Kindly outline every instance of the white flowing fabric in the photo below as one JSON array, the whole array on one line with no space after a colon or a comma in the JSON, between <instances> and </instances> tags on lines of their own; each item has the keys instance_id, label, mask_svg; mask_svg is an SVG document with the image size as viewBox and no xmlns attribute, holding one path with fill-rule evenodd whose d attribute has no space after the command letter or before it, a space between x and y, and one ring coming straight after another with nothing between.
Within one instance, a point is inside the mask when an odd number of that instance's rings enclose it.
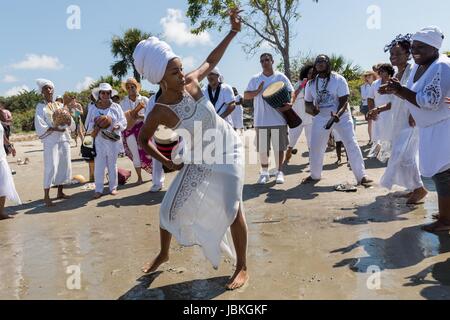
<instances>
[{"instance_id":1,"label":"white flowing fabric","mask_svg":"<svg viewBox=\"0 0 450 320\"><path fill-rule=\"evenodd\" d=\"M72 118L71 127L62 132L53 131L49 134L47 130L53 126L52 113L47 104L39 103L36 108L35 120L34 122L37 135L39 136L43 144L44 152L44 189L48 189L54 186L59 186L71 183L72 173L70 145L70 135L69 130L75 130L75 124ZM63 108L62 104L54 103L52 107Z\"/></svg>"},{"instance_id":2,"label":"white flowing fabric","mask_svg":"<svg viewBox=\"0 0 450 320\"><path fill-rule=\"evenodd\" d=\"M306 111L305 104L305 89L303 88L300 92L293 106L293 110L297 113L302 120L302 124L298 127L293 129L289 128L289 147L294 148L296 145L303 131L305 131L306 138L309 151L311 148L311 142L312 128L313 116L309 115ZM301 83L300 81L293 87L297 90Z\"/></svg>"},{"instance_id":3,"label":"white flowing fabric","mask_svg":"<svg viewBox=\"0 0 450 320\"><path fill-rule=\"evenodd\" d=\"M180 120L179 124L174 128L185 140L184 167L177 175L166 194L160 209L160 220L161 228L171 233L181 245L187 246L200 245L206 258L217 268L221 258L221 249L231 256L235 257L234 247L229 239L230 232L227 231L236 218L240 205L243 211L244 155L243 145L237 133L221 117L217 115L213 106L205 96L197 102L186 92L183 99L178 105L165 106L175 113ZM215 147L215 151L208 154L215 154L215 162L205 158L198 160L197 156L199 151L206 155L211 146ZM211 144L210 139L206 139L207 132L212 133L217 138ZM223 149L219 148L220 141L227 142ZM189 156L194 154L194 160Z\"/></svg>"},{"instance_id":4,"label":"white flowing fabric","mask_svg":"<svg viewBox=\"0 0 450 320\"><path fill-rule=\"evenodd\" d=\"M0 197L5 197L9 200L17 204L22 204L19 196L17 193L11 172L11 170L8 164L5 151L2 144L0 147ZM3 141L4 137L4 130L2 125L0 123L0 141L4 142Z\"/></svg>"},{"instance_id":5,"label":"white flowing fabric","mask_svg":"<svg viewBox=\"0 0 450 320\"><path fill-rule=\"evenodd\" d=\"M409 119L410 113L405 105L405 101L395 96L392 101L392 106L393 126L391 131L392 149L390 158L385 172L380 181L380 185L390 190L395 185L403 187L410 191L423 187L423 183L420 174L418 160L419 162L419 136L418 129L414 128L409 125ZM412 66L408 65L401 80L402 85L406 85L412 70Z\"/></svg>"}]
</instances>

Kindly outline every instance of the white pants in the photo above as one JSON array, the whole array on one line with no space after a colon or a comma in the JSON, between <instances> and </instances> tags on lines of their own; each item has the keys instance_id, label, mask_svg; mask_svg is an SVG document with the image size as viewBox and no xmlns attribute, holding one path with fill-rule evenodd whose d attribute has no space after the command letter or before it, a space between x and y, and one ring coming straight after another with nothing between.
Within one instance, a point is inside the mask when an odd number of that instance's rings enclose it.
<instances>
[{"instance_id":1,"label":"white pants","mask_svg":"<svg viewBox=\"0 0 450 320\"><path fill-rule=\"evenodd\" d=\"M69 141L58 141L60 142L53 141L53 137L49 137L43 142L44 152L44 189L49 189L53 186L60 186L71 182L72 174L71 162L70 143Z\"/></svg>"},{"instance_id":2,"label":"white pants","mask_svg":"<svg viewBox=\"0 0 450 320\"><path fill-rule=\"evenodd\" d=\"M130 135L130 136L126 138L126 141L129 149L132 155L133 159L133 164L135 168L141 168L141 164L138 145L135 135Z\"/></svg>"},{"instance_id":3,"label":"white pants","mask_svg":"<svg viewBox=\"0 0 450 320\"><path fill-rule=\"evenodd\" d=\"M95 193L102 193L104 188L105 169L109 170L108 171L109 183L109 188L110 192L116 190L118 185L118 170L117 166L118 152L120 148L120 143L116 142L108 141L101 137L96 139L96 152L97 154L95 158Z\"/></svg>"},{"instance_id":4,"label":"white pants","mask_svg":"<svg viewBox=\"0 0 450 320\"><path fill-rule=\"evenodd\" d=\"M163 170L163 166L161 162L157 161L156 159L152 159L152 177L153 185L162 186L164 183L165 179L165 175Z\"/></svg>"},{"instance_id":5,"label":"white pants","mask_svg":"<svg viewBox=\"0 0 450 320\"><path fill-rule=\"evenodd\" d=\"M331 117L320 114L314 118L312 128L311 146L310 155L310 161L311 177L316 180L321 179L323 167L323 163L326 150L327 144L331 131L334 130L338 133L346 149L351 167L358 183L366 176L364 162L361 150L358 145L351 116L349 112L345 112L341 118L339 123L335 123L331 130L324 129L324 128Z\"/></svg>"},{"instance_id":6,"label":"white pants","mask_svg":"<svg viewBox=\"0 0 450 320\"><path fill-rule=\"evenodd\" d=\"M312 128L312 124L303 125L303 124L298 127L293 129L289 129L289 148L295 148L296 145L303 131L304 130L305 130L305 134L307 141L308 148L310 151L311 147L311 140Z\"/></svg>"}]
</instances>

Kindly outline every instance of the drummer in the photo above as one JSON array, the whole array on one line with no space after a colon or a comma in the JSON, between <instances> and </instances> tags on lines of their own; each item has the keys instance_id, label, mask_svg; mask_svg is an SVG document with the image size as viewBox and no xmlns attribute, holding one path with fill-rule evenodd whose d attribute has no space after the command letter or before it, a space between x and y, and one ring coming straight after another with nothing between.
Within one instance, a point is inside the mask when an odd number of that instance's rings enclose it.
<instances>
[{"instance_id":1,"label":"drummer","mask_svg":"<svg viewBox=\"0 0 450 320\"><path fill-rule=\"evenodd\" d=\"M207 77L208 82L208 86L203 89L203 95L208 98L215 108L217 114L227 121L229 124L233 126L232 116L231 115L235 109L236 104L233 89L230 85L224 83L224 78L217 67L211 71Z\"/></svg>"},{"instance_id":2,"label":"drummer","mask_svg":"<svg viewBox=\"0 0 450 320\"><path fill-rule=\"evenodd\" d=\"M315 115L313 120L312 131L310 157L310 165L311 175L303 181L307 183L319 181L322 177L323 162L328 140L332 131L335 130L341 138L347 153L351 168L356 178L358 184L367 185L372 182L366 175L364 162L361 150L358 145L355 133L353 121L348 106L348 100L350 92L346 79L337 73L332 71L329 57L325 55L320 55L316 58L314 66L316 77L306 85L305 94L305 100L306 106L314 110ZM330 130L324 129L331 118L335 118L336 122Z\"/></svg>"},{"instance_id":3,"label":"drummer","mask_svg":"<svg viewBox=\"0 0 450 320\"><path fill-rule=\"evenodd\" d=\"M244 94L244 100L254 100L254 125L256 129L257 139L257 150L259 154L262 169L257 184L266 184L270 181L269 168L269 163L270 145L272 144L275 153L277 169L276 184L284 184L285 180L283 170L283 165L285 154L289 144L287 123L282 113L292 108L292 105L286 106L276 110L263 100L262 94L271 84L281 81L285 83L287 89L290 93L294 92L293 86L287 77L273 68L274 62L273 56L269 53L265 53L260 56L260 61L262 68L262 72L252 77Z\"/></svg>"},{"instance_id":4,"label":"drummer","mask_svg":"<svg viewBox=\"0 0 450 320\"><path fill-rule=\"evenodd\" d=\"M151 173L151 162L147 157L145 153L138 144L137 139L140 130L143 125L144 115L144 110L138 114L138 120L135 125L122 133L124 150L128 158L132 161L138 178L137 183L139 184L143 183L141 170L143 169L149 173ZM128 92L128 96L125 97L120 104L124 112L130 111L136 108L141 103L146 106L149 100L149 99L139 94L141 86L135 78L129 78L123 85L123 89Z\"/></svg>"}]
</instances>

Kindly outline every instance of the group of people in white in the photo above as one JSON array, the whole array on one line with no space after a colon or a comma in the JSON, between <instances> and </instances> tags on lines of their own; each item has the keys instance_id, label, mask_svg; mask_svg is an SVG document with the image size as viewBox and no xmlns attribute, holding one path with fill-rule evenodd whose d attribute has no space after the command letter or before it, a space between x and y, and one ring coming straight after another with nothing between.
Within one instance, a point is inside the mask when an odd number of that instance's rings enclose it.
<instances>
[{"instance_id":1,"label":"group of people in white","mask_svg":"<svg viewBox=\"0 0 450 320\"><path fill-rule=\"evenodd\" d=\"M242 27L237 9L230 12L231 31L199 68L188 74L184 74L181 60L166 43L155 37L142 41L134 52L135 66L144 79L160 86L160 92L149 99L139 95L141 85L132 77L123 85L129 94L117 105L111 98L118 93L108 84L102 83L91 92L96 102L89 106L86 122L86 136L95 135L95 199L103 196L105 169L108 173L109 193L116 196L118 187L117 160L123 145L136 170L138 182L142 182L142 169L152 174L153 185L151 191L158 192L163 188L164 180L163 166L172 170L180 170L167 191L160 209L161 251L142 270L147 273L153 272L169 259L169 251L172 234L183 246L199 245L210 262L217 268L223 250L237 259L235 272L227 286L230 290L238 288L247 282L247 231L243 202L244 168L244 149L236 129L243 128L242 100L253 100L257 150L260 158L261 171L257 184L266 184L270 181L269 156L272 146L276 160L276 184L283 184L285 180L283 169L292 157L300 135L305 132L309 151L310 175L303 183L315 183L321 179L324 157L328 140L332 131L339 136L345 147L351 168L358 184L369 185L373 182L367 175L362 152L356 139L355 126L349 108L349 87L345 78L331 70L330 59L325 55L319 55L313 64L304 65L300 73L299 81L294 87L285 75L273 69L274 59L268 52L260 56L262 72L252 77L242 98L226 83L217 66L229 45ZM450 110L446 97L450 95L450 59L439 54L443 39L443 33L435 26L421 30L411 37L397 37L388 47L393 65L381 65L378 70L380 79L371 84L367 82L363 89L363 111L371 122L370 133L372 142L390 161L380 184L389 189L395 184L408 190L408 203L417 203L427 195L420 176L433 177L439 199L439 214L436 222L424 228L432 232L450 230ZM53 206L49 191L53 185L58 187L57 199L67 199L62 189L72 179L69 130L76 130L74 120L68 128L53 127L51 112L64 106L53 101L54 85L51 81L40 79L37 83L44 101L36 106L35 128L44 146L44 198L47 205ZM194 142L185 141L185 150L192 150L201 139L195 139L196 124L200 122L204 132L211 128L235 143L223 153L232 154L234 162L222 164L193 163L186 159L181 164L164 156L151 141L160 125L176 130L184 129L194 135ZM5 197L20 203L4 153L0 150L0 211L2 219L8 217L3 211ZM279 109L272 108L263 98L263 91L276 81L283 81L293 100ZM303 121L300 127L289 129L281 112L292 108L299 114ZM112 132L111 136L99 133L99 128ZM202 89L199 83L206 78L209 84ZM4 114L1 110L0 115L4 121ZM135 111L131 118L126 116ZM410 62L411 55L415 64Z\"/></svg>"}]
</instances>

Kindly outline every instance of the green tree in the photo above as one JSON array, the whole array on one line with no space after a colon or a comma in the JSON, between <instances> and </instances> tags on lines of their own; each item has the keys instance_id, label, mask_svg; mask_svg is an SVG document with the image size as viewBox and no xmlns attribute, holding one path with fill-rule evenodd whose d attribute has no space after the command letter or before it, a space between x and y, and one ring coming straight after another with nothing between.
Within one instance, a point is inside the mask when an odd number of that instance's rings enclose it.
<instances>
[{"instance_id":1,"label":"green tree","mask_svg":"<svg viewBox=\"0 0 450 320\"><path fill-rule=\"evenodd\" d=\"M249 55L254 55L263 43L268 43L282 57L285 75L291 80L290 52L291 40L295 38L296 34L292 29L293 24L300 19L301 16L298 10L300 0L193 0L188 0L188 7L187 14L195 28L192 32L196 34L209 29L216 29L220 31L226 25L224 22L228 17L228 12L229 8L239 7L244 10L241 15L243 24L246 28L244 47L245 52ZM311 0L317 3L318 0Z\"/></svg>"},{"instance_id":2,"label":"green tree","mask_svg":"<svg viewBox=\"0 0 450 320\"><path fill-rule=\"evenodd\" d=\"M111 51L114 58L118 60L113 63L110 68L112 74L120 79L127 75L129 69L131 69L136 80L139 82L141 81L141 76L137 71L134 66L133 52L140 41L144 40L150 37L151 35L140 30L135 28L126 30L123 37L115 36L112 38L111 45Z\"/></svg>"}]
</instances>

